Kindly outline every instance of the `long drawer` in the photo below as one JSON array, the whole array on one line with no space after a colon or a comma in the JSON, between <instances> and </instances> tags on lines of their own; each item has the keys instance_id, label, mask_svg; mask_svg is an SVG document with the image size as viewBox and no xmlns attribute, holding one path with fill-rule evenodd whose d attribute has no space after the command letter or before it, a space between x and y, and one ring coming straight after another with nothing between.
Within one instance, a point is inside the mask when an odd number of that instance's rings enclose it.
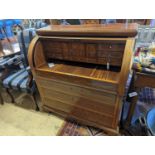
<instances>
[{"instance_id":1,"label":"long drawer","mask_svg":"<svg viewBox=\"0 0 155 155\"><path fill-rule=\"evenodd\" d=\"M87 78L85 75L85 77L70 75L72 74L61 73L51 72L50 69L45 70L43 69L37 69L36 74L37 72L37 77L42 77L46 79L46 78L51 80L58 81L61 83L68 83L66 84L70 83L71 85L75 85L83 87L87 88L86 87L94 89L109 91L114 94L116 94L117 89L118 85L118 83L116 81L112 82L113 78L114 78L115 74L110 77L108 73L107 77L109 77L109 80L105 81L92 78Z\"/></svg>"},{"instance_id":2,"label":"long drawer","mask_svg":"<svg viewBox=\"0 0 155 155\"><path fill-rule=\"evenodd\" d=\"M68 116L69 117L71 118L72 116L78 118L82 120L85 120L108 127L112 128L112 124L114 119L113 117L110 117L97 113L96 112L87 110L80 107L70 106L70 105L63 102L58 101L53 99L50 99L45 97L44 99L43 97L43 101L46 106L55 110L61 111L65 112Z\"/></svg>"},{"instance_id":3,"label":"long drawer","mask_svg":"<svg viewBox=\"0 0 155 155\"><path fill-rule=\"evenodd\" d=\"M63 81L61 82L58 80L45 78L39 77L37 77L37 79L39 86L45 88L53 90L67 94L72 95L79 97L83 97L90 100L98 102L102 104L114 105L116 99L116 95L105 92L99 90L86 88L81 86L76 86L69 83L63 83Z\"/></svg>"},{"instance_id":4,"label":"long drawer","mask_svg":"<svg viewBox=\"0 0 155 155\"><path fill-rule=\"evenodd\" d=\"M115 107L114 105L110 105L95 101L94 101L90 99L84 98L86 97L75 96L71 94L63 93L59 91L52 90L47 88L43 88L42 86L41 90L43 94L44 97L47 98L56 100L62 102L71 106L73 106L92 111L106 115L111 116L113 115L114 111L114 107Z\"/></svg>"}]
</instances>

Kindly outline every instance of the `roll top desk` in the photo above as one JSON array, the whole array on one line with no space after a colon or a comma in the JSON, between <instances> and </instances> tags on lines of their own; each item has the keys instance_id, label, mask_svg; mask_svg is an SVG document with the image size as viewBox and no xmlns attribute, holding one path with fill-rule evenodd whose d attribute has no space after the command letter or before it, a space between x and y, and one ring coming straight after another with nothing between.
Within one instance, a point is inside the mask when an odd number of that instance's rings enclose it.
<instances>
[{"instance_id":1,"label":"roll top desk","mask_svg":"<svg viewBox=\"0 0 155 155\"><path fill-rule=\"evenodd\" d=\"M67 25L48 26L37 31L37 36L32 41L29 48L28 57L30 66L41 96L43 110L52 112L62 116L68 119L72 119L84 124L100 128L110 134L118 134L119 121L121 112L122 104L126 83L131 67L134 42L134 38L137 33L137 24L131 24L126 25L122 24L113 24L111 25Z\"/></svg>"}]
</instances>

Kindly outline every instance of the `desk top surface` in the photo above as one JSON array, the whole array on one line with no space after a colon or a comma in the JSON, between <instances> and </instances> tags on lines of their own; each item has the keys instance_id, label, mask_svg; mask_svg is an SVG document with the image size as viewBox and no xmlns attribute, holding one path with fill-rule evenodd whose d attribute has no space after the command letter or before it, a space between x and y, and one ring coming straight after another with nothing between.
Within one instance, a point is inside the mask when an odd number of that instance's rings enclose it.
<instances>
[{"instance_id":1,"label":"desk top surface","mask_svg":"<svg viewBox=\"0 0 155 155\"><path fill-rule=\"evenodd\" d=\"M120 72L119 72L108 70L103 69L103 66L98 66L92 67L92 65L86 66L71 65L63 63L56 63L51 67L43 66L37 69L39 71L43 71L51 73L53 72L56 73L63 75L66 75L79 77L91 79L96 80L110 82L114 83L118 83L120 74Z\"/></svg>"},{"instance_id":2,"label":"desk top surface","mask_svg":"<svg viewBox=\"0 0 155 155\"><path fill-rule=\"evenodd\" d=\"M85 36L96 37L94 36L103 37L135 37L137 33L138 24L134 23L130 24L125 24L118 23L114 24L97 24L75 25L51 25L41 29L37 30L37 34L41 36Z\"/></svg>"},{"instance_id":3,"label":"desk top surface","mask_svg":"<svg viewBox=\"0 0 155 155\"><path fill-rule=\"evenodd\" d=\"M0 41L0 58L10 56L12 55L20 52L20 49L19 44L16 38L14 37L12 38L8 39L10 40L5 39Z\"/></svg>"}]
</instances>

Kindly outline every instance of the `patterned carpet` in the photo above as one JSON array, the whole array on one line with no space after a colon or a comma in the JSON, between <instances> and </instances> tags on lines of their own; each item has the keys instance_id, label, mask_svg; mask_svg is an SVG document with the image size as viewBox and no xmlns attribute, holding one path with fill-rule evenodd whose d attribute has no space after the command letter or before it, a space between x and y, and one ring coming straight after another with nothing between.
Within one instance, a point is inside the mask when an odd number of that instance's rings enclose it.
<instances>
[{"instance_id":1,"label":"patterned carpet","mask_svg":"<svg viewBox=\"0 0 155 155\"><path fill-rule=\"evenodd\" d=\"M61 136L104 136L107 134L105 133L100 129L95 128L87 126L84 126L79 124L75 122L71 122L67 121L69 122L66 121L64 125L60 131L59 131L58 135Z\"/></svg>"},{"instance_id":2,"label":"patterned carpet","mask_svg":"<svg viewBox=\"0 0 155 155\"><path fill-rule=\"evenodd\" d=\"M136 107L134 115L132 122L133 126L131 126L131 130L133 130L135 136L136 135L141 135L141 133L139 133L138 129L135 125L135 123L138 117L146 114L148 110L154 107L155 107L155 89L145 88L143 89L142 89L140 94L139 96L139 100ZM85 126L79 124L75 122L72 122L66 121L63 126L58 133L59 136L105 136L106 134L103 130L94 128L93 127ZM124 107L124 111L123 118L125 119L128 109L130 103L126 102ZM130 135L126 133L125 135ZM123 134L124 136L124 133Z\"/></svg>"}]
</instances>

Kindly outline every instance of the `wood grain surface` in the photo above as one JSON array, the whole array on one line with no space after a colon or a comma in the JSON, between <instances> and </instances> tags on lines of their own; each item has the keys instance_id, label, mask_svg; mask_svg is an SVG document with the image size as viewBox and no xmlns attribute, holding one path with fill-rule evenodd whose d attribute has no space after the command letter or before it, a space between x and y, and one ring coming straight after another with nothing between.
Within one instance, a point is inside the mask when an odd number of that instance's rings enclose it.
<instances>
[{"instance_id":1,"label":"wood grain surface","mask_svg":"<svg viewBox=\"0 0 155 155\"><path fill-rule=\"evenodd\" d=\"M126 24L92 25L87 24L80 26L50 26L37 31L38 35L31 43L28 56L30 65L42 99L42 108L46 111L50 111L62 116L65 118L74 119L80 122L100 128L101 128L109 132L109 134L118 134L119 121L126 82L131 68L132 58L132 53L134 42L134 37L137 33L137 24L132 24L124 25Z\"/></svg>"},{"instance_id":2,"label":"wood grain surface","mask_svg":"<svg viewBox=\"0 0 155 155\"><path fill-rule=\"evenodd\" d=\"M136 23L127 24L118 23L114 24L94 24L76 25L51 25L45 28L40 28L42 29L37 30L37 34L39 35L48 36L94 36L92 37L97 36L108 37L106 36L115 37L133 37L137 34L137 30L138 26Z\"/></svg>"}]
</instances>

